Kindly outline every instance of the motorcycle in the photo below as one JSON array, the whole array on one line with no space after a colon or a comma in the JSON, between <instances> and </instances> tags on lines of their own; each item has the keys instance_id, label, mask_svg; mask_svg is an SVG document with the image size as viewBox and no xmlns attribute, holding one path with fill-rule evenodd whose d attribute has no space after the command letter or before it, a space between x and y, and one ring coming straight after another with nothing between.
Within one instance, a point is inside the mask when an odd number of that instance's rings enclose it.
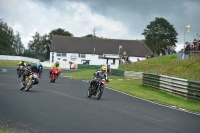
<instances>
[{"instance_id":1,"label":"motorcycle","mask_svg":"<svg viewBox=\"0 0 200 133\"><path fill-rule=\"evenodd\" d=\"M28 91L31 87L32 89L33 84L35 83L36 79L39 80L38 75L37 73L33 72L30 71L30 75L25 77L25 81L23 85L22 83L22 88L19 90L21 90L25 89L23 90Z\"/></svg>"},{"instance_id":2,"label":"motorcycle","mask_svg":"<svg viewBox=\"0 0 200 133\"><path fill-rule=\"evenodd\" d=\"M99 78L96 83L93 87L88 89L87 96L89 99L92 95L96 96L97 99L100 99L101 95L102 96L104 88L105 88L105 84L106 82L107 84L106 79L102 78L103 79Z\"/></svg>"},{"instance_id":3,"label":"motorcycle","mask_svg":"<svg viewBox=\"0 0 200 133\"><path fill-rule=\"evenodd\" d=\"M50 76L50 80L53 84L55 81L58 77L61 71L56 68L53 68L52 72Z\"/></svg>"},{"instance_id":4,"label":"motorcycle","mask_svg":"<svg viewBox=\"0 0 200 133\"><path fill-rule=\"evenodd\" d=\"M18 77L19 79L24 72L24 66L21 66L21 64L17 70Z\"/></svg>"}]
</instances>

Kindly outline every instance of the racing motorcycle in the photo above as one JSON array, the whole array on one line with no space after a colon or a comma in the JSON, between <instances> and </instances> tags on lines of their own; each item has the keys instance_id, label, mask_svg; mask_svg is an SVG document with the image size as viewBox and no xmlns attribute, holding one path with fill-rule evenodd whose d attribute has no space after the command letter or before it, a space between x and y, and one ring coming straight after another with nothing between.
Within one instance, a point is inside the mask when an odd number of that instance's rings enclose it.
<instances>
[{"instance_id":1,"label":"racing motorcycle","mask_svg":"<svg viewBox=\"0 0 200 133\"><path fill-rule=\"evenodd\" d=\"M87 94L88 99L89 98L93 95L96 96L97 99L100 99L101 95L102 96L104 88L105 88L105 84L106 82L107 84L106 79L103 78L99 78L95 84L94 84L92 88L89 87Z\"/></svg>"},{"instance_id":2,"label":"racing motorcycle","mask_svg":"<svg viewBox=\"0 0 200 133\"><path fill-rule=\"evenodd\" d=\"M18 69L17 70L18 77L19 79L24 72L24 66L20 65Z\"/></svg>"},{"instance_id":3,"label":"racing motorcycle","mask_svg":"<svg viewBox=\"0 0 200 133\"><path fill-rule=\"evenodd\" d=\"M56 68L53 68L52 72L50 76L50 80L53 84L55 81L58 77L61 71Z\"/></svg>"},{"instance_id":4,"label":"racing motorcycle","mask_svg":"<svg viewBox=\"0 0 200 133\"><path fill-rule=\"evenodd\" d=\"M25 89L23 90L28 91L31 87L32 89L32 87L36 80L37 78L39 81L38 74L34 72L32 72L30 70L30 75L25 77L25 81L23 85L22 83L22 88L19 90L21 90Z\"/></svg>"}]
</instances>

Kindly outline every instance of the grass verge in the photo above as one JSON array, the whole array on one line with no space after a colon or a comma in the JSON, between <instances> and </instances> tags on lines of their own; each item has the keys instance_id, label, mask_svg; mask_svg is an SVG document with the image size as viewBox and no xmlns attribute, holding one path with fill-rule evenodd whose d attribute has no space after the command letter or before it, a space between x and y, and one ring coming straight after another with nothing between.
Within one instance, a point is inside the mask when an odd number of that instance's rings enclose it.
<instances>
[{"instance_id":1,"label":"grass verge","mask_svg":"<svg viewBox=\"0 0 200 133\"><path fill-rule=\"evenodd\" d=\"M0 66L3 67L1 66L6 67L14 66L17 67L17 62L18 64L19 60L0 60ZM31 63L32 65L36 63ZM25 63L28 64L28 62Z\"/></svg>"},{"instance_id":2,"label":"grass verge","mask_svg":"<svg viewBox=\"0 0 200 133\"><path fill-rule=\"evenodd\" d=\"M177 108L181 108L192 111L198 113L200 113L200 104L194 101L180 97L175 95L169 94L160 90L155 89L148 87L142 85L142 80L127 80L126 78L118 76L109 75L109 79L114 79L110 81L106 86L119 91L124 92L131 95L138 97L155 102L166 105L171 106L176 106ZM93 74L95 70L91 70L86 69L79 72L68 73L61 75L64 76L72 76L73 80L74 79L91 80L93 78ZM119 79L124 79L122 80L117 80Z\"/></svg>"},{"instance_id":3,"label":"grass verge","mask_svg":"<svg viewBox=\"0 0 200 133\"><path fill-rule=\"evenodd\" d=\"M0 66L5 66L3 67L12 66L17 66L17 63L20 61L14 60L0 60Z\"/></svg>"},{"instance_id":4,"label":"grass verge","mask_svg":"<svg viewBox=\"0 0 200 133\"><path fill-rule=\"evenodd\" d=\"M0 129L0 133L10 133L8 131Z\"/></svg>"}]
</instances>

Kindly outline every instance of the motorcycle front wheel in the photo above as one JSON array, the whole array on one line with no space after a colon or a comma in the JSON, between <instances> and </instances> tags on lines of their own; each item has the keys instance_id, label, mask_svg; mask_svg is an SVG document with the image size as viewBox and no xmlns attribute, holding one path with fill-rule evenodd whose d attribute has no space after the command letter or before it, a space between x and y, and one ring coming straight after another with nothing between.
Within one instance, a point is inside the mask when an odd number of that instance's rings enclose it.
<instances>
[{"instance_id":1,"label":"motorcycle front wheel","mask_svg":"<svg viewBox=\"0 0 200 133\"><path fill-rule=\"evenodd\" d=\"M21 70L19 70L18 73L18 78L20 78L22 74L21 75Z\"/></svg>"},{"instance_id":2,"label":"motorcycle front wheel","mask_svg":"<svg viewBox=\"0 0 200 133\"><path fill-rule=\"evenodd\" d=\"M53 84L55 81L55 75L53 73L50 80Z\"/></svg>"},{"instance_id":3,"label":"motorcycle front wheel","mask_svg":"<svg viewBox=\"0 0 200 133\"><path fill-rule=\"evenodd\" d=\"M91 89L88 89L87 93L87 97L90 98L92 96L91 91Z\"/></svg>"},{"instance_id":4,"label":"motorcycle front wheel","mask_svg":"<svg viewBox=\"0 0 200 133\"><path fill-rule=\"evenodd\" d=\"M103 93L103 89L105 89L103 87L99 87L96 93L96 98L99 99L100 99Z\"/></svg>"},{"instance_id":5,"label":"motorcycle front wheel","mask_svg":"<svg viewBox=\"0 0 200 133\"><path fill-rule=\"evenodd\" d=\"M33 84L31 79L30 78L26 86L25 91L27 91L31 88Z\"/></svg>"}]
</instances>

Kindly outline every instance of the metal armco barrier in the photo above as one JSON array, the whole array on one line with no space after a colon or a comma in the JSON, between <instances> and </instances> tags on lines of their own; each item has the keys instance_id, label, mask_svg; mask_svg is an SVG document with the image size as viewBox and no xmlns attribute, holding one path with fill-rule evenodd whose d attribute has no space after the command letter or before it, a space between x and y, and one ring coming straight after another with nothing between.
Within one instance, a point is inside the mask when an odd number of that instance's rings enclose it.
<instances>
[{"instance_id":1,"label":"metal armco barrier","mask_svg":"<svg viewBox=\"0 0 200 133\"><path fill-rule=\"evenodd\" d=\"M115 69L111 69L111 71L112 75L123 76L124 78L124 72L126 71Z\"/></svg>"},{"instance_id":2,"label":"metal armco barrier","mask_svg":"<svg viewBox=\"0 0 200 133\"><path fill-rule=\"evenodd\" d=\"M198 82L188 81L189 85L188 86L188 92L187 96L188 98L200 101L200 82Z\"/></svg>"},{"instance_id":3,"label":"metal armco barrier","mask_svg":"<svg viewBox=\"0 0 200 133\"><path fill-rule=\"evenodd\" d=\"M196 82L190 81L184 79L172 77L167 76L163 75L159 75L147 73L143 73L143 75L142 79L143 85L149 86L154 88L166 91L170 93L179 95L185 97L189 98L187 99L192 99L198 101L200 101L200 82Z\"/></svg>"},{"instance_id":4,"label":"metal armco barrier","mask_svg":"<svg viewBox=\"0 0 200 133\"><path fill-rule=\"evenodd\" d=\"M100 69L101 67L101 65L88 65L82 64L78 64L77 68L80 69Z\"/></svg>"}]
</instances>

